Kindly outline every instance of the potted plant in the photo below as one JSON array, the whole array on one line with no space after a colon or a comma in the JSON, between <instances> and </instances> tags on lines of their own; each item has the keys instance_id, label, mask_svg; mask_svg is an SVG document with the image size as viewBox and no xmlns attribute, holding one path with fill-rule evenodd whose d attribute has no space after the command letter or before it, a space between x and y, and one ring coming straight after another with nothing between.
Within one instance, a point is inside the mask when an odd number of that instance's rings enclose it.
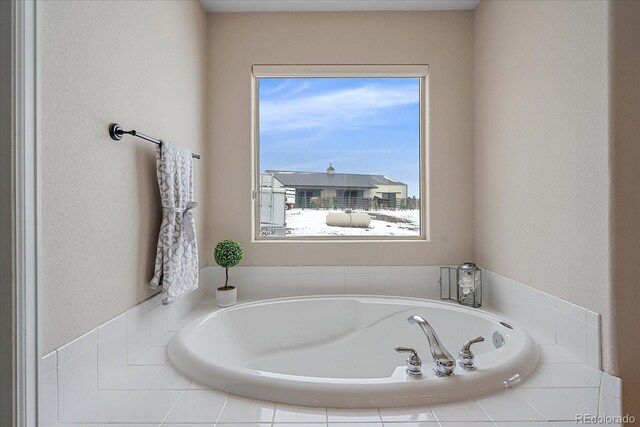
<instances>
[{"instance_id":1,"label":"potted plant","mask_svg":"<svg viewBox=\"0 0 640 427\"><path fill-rule=\"evenodd\" d=\"M237 300L237 287L228 285L229 273L229 268L230 268L239 264L243 257L243 250L238 241L226 239L218 243L214 251L214 258L217 264L225 269L225 285L222 287L218 287L216 291L216 297L217 305L221 307L228 307L236 304Z\"/></svg>"}]
</instances>

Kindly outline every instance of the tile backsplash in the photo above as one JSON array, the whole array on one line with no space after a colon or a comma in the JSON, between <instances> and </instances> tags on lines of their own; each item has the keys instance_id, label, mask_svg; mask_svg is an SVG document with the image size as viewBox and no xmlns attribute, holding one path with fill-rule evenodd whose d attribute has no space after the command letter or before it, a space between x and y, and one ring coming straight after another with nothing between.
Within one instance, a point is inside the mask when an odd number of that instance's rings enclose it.
<instances>
[{"instance_id":1,"label":"tile backsplash","mask_svg":"<svg viewBox=\"0 0 640 427\"><path fill-rule=\"evenodd\" d=\"M406 296L433 299L439 299L440 293L438 282L439 274L439 266L305 266L261 267L237 267L230 269L229 283L238 287L238 297L245 300L255 300L278 297L331 294L368 294ZM224 270L219 267L204 267L203 272L204 284L212 295L216 287L224 285Z\"/></svg>"},{"instance_id":2,"label":"tile backsplash","mask_svg":"<svg viewBox=\"0 0 640 427\"><path fill-rule=\"evenodd\" d=\"M488 270L483 270L483 283L486 301L494 308L516 323L524 329L544 337L551 343L556 343L569 351L595 368L601 369L601 341L600 318L599 314L563 300Z\"/></svg>"},{"instance_id":3,"label":"tile backsplash","mask_svg":"<svg viewBox=\"0 0 640 427\"><path fill-rule=\"evenodd\" d=\"M182 327L187 316L202 299L205 293L203 287L170 305L162 305L159 293L104 324L43 357L41 363L41 397L42 405L39 426L55 426L59 423L78 423L103 422L100 411L77 410L83 403L87 408L87 399L97 399L96 405L109 399L110 390L137 390L167 362L167 345L174 333ZM102 394L96 395L97 389Z\"/></svg>"},{"instance_id":4,"label":"tile backsplash","mask_svg":"<svg viewBox=\"0 0 640 427\"><path fill-rule=\"evenodd\" d=\"M289 266L285 267L237 267L230 270L230 284L238 286L238 297L244 300L255 300L279 297L327 294L365 294L388 295L435 299L440 299L440 288L438 281L440 274L440 266ZM524 329L544 337L550 344L557 343L594 367L601 369L600 330L600 315L588 310L488 270L483 270L483 304L493 308ZM204 285L212 296L216 288L224 284L224 269L217 267L205 267L203 271Z\"/></svg>"}]
</instances>

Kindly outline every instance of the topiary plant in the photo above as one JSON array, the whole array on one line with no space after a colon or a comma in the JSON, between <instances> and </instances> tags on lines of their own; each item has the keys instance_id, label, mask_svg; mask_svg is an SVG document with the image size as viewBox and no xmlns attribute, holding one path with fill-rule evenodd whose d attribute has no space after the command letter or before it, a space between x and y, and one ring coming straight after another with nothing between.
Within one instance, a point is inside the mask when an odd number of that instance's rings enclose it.
<instances>
[{"instance_id":1,"label":"topiary plant","mask_svg":"<svg viewBox=\"0 0 640 427\"><path fill-rule=\"evenodd\" d=\"M228 290L228 272L230 268L239 264L243 257L243 249L238 241L226 239L219 242L215 248L214 253L214 258L217 264L225 269L226 278L224 287L220 289Z\"/></svg>"}]
</instances>

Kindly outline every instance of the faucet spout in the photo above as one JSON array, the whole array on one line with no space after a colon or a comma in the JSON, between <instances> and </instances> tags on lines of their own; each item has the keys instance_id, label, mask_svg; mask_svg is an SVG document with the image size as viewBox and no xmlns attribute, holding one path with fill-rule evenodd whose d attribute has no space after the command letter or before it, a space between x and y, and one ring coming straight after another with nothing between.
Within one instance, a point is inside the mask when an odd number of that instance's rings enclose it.
<instances>
[{"instance_id":1,"label":"faucet spout","mask_svg":"<svg viewBox=\"0 0 640 427\"><path fill-rule=\"evenodd\" d=\"M413 315L407 318L407 321L412 324L417 324L423 330L428 342L430 351L436 366L433 370L437 376L448 376L452 375L456 364L455 360L442 344L432 326L422 317L418 315Z\"/></svg>"}]
</instances>

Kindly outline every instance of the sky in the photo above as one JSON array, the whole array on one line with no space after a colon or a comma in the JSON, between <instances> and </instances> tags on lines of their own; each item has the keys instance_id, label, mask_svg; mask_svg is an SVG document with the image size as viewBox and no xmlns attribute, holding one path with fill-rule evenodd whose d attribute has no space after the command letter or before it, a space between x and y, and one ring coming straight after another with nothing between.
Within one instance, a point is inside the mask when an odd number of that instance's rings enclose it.
<instances>
[{"instance_id":1,"label":"sky","mask_svg":"<svg viewBox=\"0 0 640 427\"><path fill-rule=\"evenodd\" d=\"M284 170L314 172L325 172L330 162L338 173L353 173L383 175L408 184L409 196L419 196L419 78L259 78L259 90L260 170Z\"/></svg>"}]
</instances>

